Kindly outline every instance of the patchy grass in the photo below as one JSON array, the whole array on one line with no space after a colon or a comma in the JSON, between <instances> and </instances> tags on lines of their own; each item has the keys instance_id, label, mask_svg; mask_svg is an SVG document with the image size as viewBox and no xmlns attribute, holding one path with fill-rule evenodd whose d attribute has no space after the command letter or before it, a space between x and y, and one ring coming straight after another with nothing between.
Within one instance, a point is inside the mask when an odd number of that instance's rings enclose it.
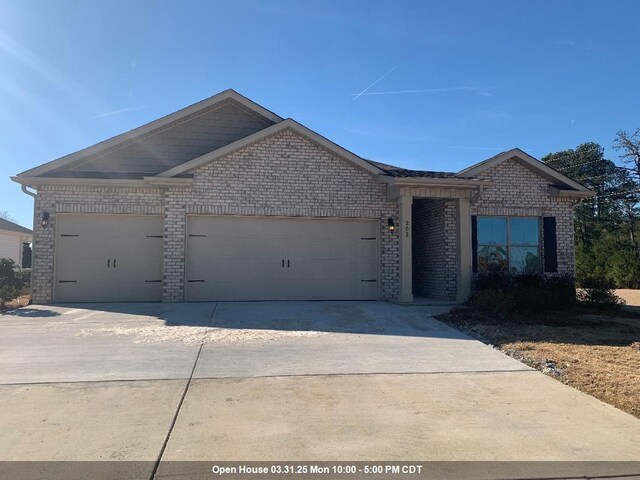
<instances>
[{"instance_id":1,"label":"patchy grass","mask_svg":"<svg viewBox=\"0 0 640 480\"><path fill-rule=\"evenodd\" d=\"M18 298L11 301L7 302L3 308L0 308L0 311L6 311L11 310L22 307L28 305L31 299L31 294L22 294Z\"/></svg>"},{"instance_id":2,"label":"patchy grass","mask_svg":"<svg viewBox=\"0 0 640 480\"><path fill-rule=\"evenodd\" d=\"M535 313L505 316L464 307L460 307L436 318L498 348L502 351L566 384L576 388L635 416L640 418L640 343L640 313L630 310L609 312L590 310L576 307L570 311Z\"/></svg>"}]
</instances>

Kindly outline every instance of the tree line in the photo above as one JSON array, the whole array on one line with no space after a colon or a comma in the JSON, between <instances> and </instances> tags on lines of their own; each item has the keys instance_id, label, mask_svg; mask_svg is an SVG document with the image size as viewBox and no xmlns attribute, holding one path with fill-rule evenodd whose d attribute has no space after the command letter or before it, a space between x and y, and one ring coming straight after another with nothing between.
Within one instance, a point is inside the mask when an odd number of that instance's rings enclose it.
<instances>
[{"instance_id":1,"label":"tree line","mask_svg":"<svg viewBox=\"0 0 640 480\"><path fill-rule=\"evenodd\" d=\"M640 233L639 228L640 206L640 128L633 132L619 131L612 145L619 157L619 164L605 157L604 148L595 142L584 143L576 148L548 154L541 159L544 163L595 192L595 196L580 203L575 211L576 265L576 280L579 286L586 286L606 284L612 288L640 288Z\"/></svg>"}]
</instances>

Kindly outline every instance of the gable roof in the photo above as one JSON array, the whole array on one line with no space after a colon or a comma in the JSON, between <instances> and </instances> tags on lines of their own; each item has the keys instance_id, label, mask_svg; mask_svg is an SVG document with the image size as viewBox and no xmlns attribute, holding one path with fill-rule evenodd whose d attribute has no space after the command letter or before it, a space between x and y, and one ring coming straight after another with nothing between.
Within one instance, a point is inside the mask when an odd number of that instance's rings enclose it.
<instances>
[{"instance_id":1,"label":"gable roof","mask_svg":"<svg viewBox=\"0 0 640 480\"><path fill-rule=\"evenodd\" d=\"M478 163L459 172L456 176L467 178L475 176L508 160L515 160L542 177L556 183L556 185L571 190L578 192L584 192L586 196L593 194L589 189L571 179L540 161L518 148L515 148L496 155L488 159Z\"/></svg>"},{"instance_id":2,"label":"gable roof","mask_svg":"<svg viewBox=\"0 0 640 480\"><path fill-rule=\"evenodd\" d=\"M271 126L218 149L170 169L157 175L157 177L174 177L186 174L194 169L221 157L271 136L288 129L294 131L339 156L374 175L385 175L386 172L372 163L347 150L292 119L288 118Z\"/></svg>"},{"instance_id":3,"label":"gable roof","mask_svg":"<svg viewBox=\"0 0 640 480\"><path fill-rule=\"evenodd\" d=\"M210 151L282 120L279 116L232 90L228 89L218 94L142 126L66 156L18 174L16 180L21 177L86 178L141 178L145 175L154 175L172 167L171 161L179 163L200 155L205 151ZM200 138L188 145L176 145L175 136L183 123L201 121L202 116L220 113L220 109L233 108L238 113L235 118L230 110L222 121L209 118L201 128L210 131L212 123L219 128L211 138ZM121 153L130 149L129 162ZM255 121L239 118L242 112ZM112 157L115 151L119 156L115 161ZM98 164L86 168L90 162Z\"/></svg>"},{"instance_id":4,"label":"gable roof","mask_svg":"<svg viewBox=\"0 0 640 480\"><path fill-rule=\"evenodd\" d=\"M31 235L33 234L32 230L22 226L3 218L0 218L0 230L21 233Z\"/></svg>"}]
</instances>

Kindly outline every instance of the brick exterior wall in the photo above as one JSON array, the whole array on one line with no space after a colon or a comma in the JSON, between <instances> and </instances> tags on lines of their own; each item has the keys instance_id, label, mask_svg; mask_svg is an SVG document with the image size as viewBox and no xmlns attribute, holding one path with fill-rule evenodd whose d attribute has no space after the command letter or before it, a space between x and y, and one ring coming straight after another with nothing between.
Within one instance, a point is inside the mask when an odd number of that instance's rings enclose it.
<instances>
[{"instance_id":1,"label":"brick exterior wall","mask_svg":"<svg viewBox=\"0 0 640 480\"><path fill-rule=\"evenodd\" d=\"M412 211L413 235L413 292L414 296L445 300L455 300L457 291L457 234L456 209L453 201L446 200L415 199Z\"/></svg>"},{"instance_id":2,"label":"brick exterior wall","mask_svg":"<svg viewBox=\"0 0 640 480\"><path fill-rule=\"evenodd\" d=\"M492 187L486 188L480 197L471 207L472 215L556 217L557 229L557 244L558 274L565 274L574 275L574 240L573 209L576 201L565 198L551 197L549 193L550 181L539 176L515 160L508 160L480 174L478 178L490 180L496 184ZM544 252L542 252L542 264L544 261Z\"/></svg>"},{"instance_id":3,"label":"brick exterior wall","mask_svg":"<svg viewBox=\"0 0 640 480\"><path fill-rule=\"evenodd\" d=\"M379 279L381 300L396 300L399 295L399 236L387 231L387 217L399 221L398 205L386 199L386 186L373 176L289 129L200 167L193 172L194 178L191 186L174 188L79 186L43 186L39 188L36 204L36 219L40 219L44 211L50 212L49 226L44 230L37 220L34 230L33 278L33 303L51 303L53 299L56 215L62 213L147 214L165 215L163 258L163 302L179 302L185 299L185 255L188 214L365 218L378 219L380 230ZM573 200L550 197L549 182L515 161L506 161L478 176L493 182L471 206L471 215L532 216L553 216L557 218L558 273L574 274ZM414 199L413 220L414 293L419 296L451 300L456 298L457 264L457 239L456 208L453 200Z\"/></svg>"},{"instance_id":4,"label":"brick exterior wall","mask_svg":"<svg viewBox=\"0 0 640 480\"><path fill-rule=\"evenodd\" d=\"M168 189L99 187L49 186L39 188L36 212L37 219L47 210L50 214L50 225L46 230L37 224L34 234L34 303L52 303L52 291L55 248L55 217L57 213L110 213L165 214L163 260L163 302L185 301L185 258L187 218L189 214L374 218L380 220L380 297L384 300L392 300L398 297L399 265L398 235L387 231L386 225L388 216L398 219L397 205L386 200L386 185L382 184L372 175L290 130L286 130L194 170L192 186Z\"/></svg>"}]
</instances>

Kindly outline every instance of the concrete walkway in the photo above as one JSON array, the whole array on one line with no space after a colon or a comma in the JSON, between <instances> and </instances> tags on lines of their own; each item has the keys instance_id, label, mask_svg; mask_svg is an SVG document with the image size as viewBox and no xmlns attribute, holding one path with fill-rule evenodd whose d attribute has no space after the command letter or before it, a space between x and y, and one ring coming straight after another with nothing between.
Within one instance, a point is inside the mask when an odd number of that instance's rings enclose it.
<instances>
[{"instance_id":1,"label":"concrete walkway","mask_svg":"<svg viewBox=\"0 0 640 480\"><path fill-rule=\"evenodd\" d=\"M30 307L0 316L0 432L0 460L147 460L131 478L169 478L170 474L158 461L217 460L555 460L578 461L640 459L640 420L551 379L431 318L444 307L413 307L373 302L265 302L261 303L88 305L59 307Z\"/></svg>"}]
</instances>

